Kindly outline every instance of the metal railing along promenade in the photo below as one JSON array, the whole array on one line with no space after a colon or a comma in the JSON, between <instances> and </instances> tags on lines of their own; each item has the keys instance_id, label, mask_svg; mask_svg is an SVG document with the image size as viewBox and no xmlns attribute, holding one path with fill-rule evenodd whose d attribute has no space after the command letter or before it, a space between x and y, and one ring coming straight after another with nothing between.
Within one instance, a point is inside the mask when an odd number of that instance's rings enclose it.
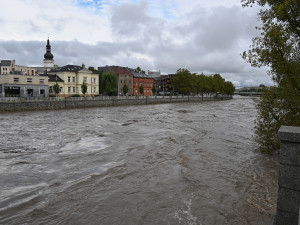
<instances>
[{"instance_id":1,"label":"metal railing along promenade","mask_svg":"<svg viewBox=\"0 0 300 225\"><path fill-rule=\"evenodd\" d=\"M165 99L163 98L170 99L201 99L199 98L206 99L211 99L215 97L207 95L206 96L198 95L176 95L170 96L164 95L166 96L103 96L83 97L30 97L26 98L18 97L4 97L0 98L0 102L31 102L52 101L73 101L94 100L128 100L147 99Z\"/></svg>"}]
</instances>

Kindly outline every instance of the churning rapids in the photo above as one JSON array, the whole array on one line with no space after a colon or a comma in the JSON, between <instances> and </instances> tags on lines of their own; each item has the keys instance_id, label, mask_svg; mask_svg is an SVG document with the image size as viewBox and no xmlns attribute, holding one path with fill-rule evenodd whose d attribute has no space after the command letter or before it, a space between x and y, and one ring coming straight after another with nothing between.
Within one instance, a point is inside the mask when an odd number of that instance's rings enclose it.
<instances>
[{"instance_id":1,"label":"churning rapids","mask_svg":"<svg viewBox=\"0 0 300 225\"><path fill-rule=\"evenodd\" d=\"M277 158L264 155L254 149L258 148L252 138L256 112L252 98L237 97L232 100L215 102L187 103L85 109L0 114L0 224L120 224L131 225L138 224L157 225L190 224L201 225L222 224L268 224L276 208L278 165Z\"/></svg>"}]
</instances>

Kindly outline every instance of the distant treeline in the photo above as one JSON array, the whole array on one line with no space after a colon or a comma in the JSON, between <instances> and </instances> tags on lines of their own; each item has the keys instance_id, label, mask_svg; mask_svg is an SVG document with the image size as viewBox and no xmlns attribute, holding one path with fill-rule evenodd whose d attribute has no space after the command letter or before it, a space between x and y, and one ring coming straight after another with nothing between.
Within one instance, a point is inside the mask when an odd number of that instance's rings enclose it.
<instances>
[{"instance_id":1,"label":"distant treeline","mask_svg":"<svg viewBox=\"0 0 300 225\"><path fill-rule=\"evenodd\" d=\"M211 76L205 76L202 72L202 74L191 73L189 70L185 69L178 69L175 75L173 77L172 75L171 83L172 87L180 93L183 94L195 94L199 93L203 95L205 92L205 94L209 94L219 92L223 94L233 95L235 90L235 89L234 85L230 82L221 77L220 74L215 74Z\"/></svg>"}]
</instances>

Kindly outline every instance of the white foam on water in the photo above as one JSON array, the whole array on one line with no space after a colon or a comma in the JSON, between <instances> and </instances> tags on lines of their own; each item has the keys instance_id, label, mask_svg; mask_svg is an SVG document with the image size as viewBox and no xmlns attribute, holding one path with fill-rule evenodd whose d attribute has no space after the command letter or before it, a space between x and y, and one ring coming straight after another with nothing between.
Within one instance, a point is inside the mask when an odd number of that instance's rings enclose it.
<instances>
[{"instance_id":1,"label":"white foam on water","mask_svg":"<svg viewBox=\"0 0 300 225\"><path fill-rule=\"evenodd\" d=\"M59 154L67 155L77 153L75 154L82 153L91 153L99 151L104 149L108 147L109 146L106 142L105 144L105 138L103 137L89 136L91 137L83 137L80 139L67 144L59 150Z\"/></svg>"},{"instance_id":2,"label":"white foam on water","mask_svg":"<svg viewBox=\"0 0 300 225\"><path fill-rule=\"evenodd\" d=\"M193 216L191 206L192 208L192 201L193 197L187 200L188 201L183 201L184 205L185 206L181 209L177 210L174 212L173 213L173 217L179 221L179 225L180 224L197 225L197 217ZM201 225L201 223L199 224Z\"/></svg>"}]
</instances>

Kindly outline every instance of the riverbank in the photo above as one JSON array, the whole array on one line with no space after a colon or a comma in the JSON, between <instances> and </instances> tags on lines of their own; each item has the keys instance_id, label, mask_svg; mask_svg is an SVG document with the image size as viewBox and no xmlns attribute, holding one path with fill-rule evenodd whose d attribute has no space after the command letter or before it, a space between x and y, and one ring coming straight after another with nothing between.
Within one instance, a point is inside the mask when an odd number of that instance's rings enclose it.
<instances>
[{"instance_id":1,"label":"riverbank","mask_svg":"<svg viewBox=\"0 0 300 225\"><path fill-rule=\"evenodd\" d=\"M111 97L107 96L100 96L98 97L87 97L85 98L81 97L59 98L30 98L26 99L16 98L8 98L0 100L0 113L10 112L31 111L55 110L64 109L84 108L103 107L119 106L128 105L138 105L157 104L187 102L217 101L233 99L231 96L223 97L213 97L191 96L148 96L150 97L142 96L133 96L125 97L121 96L117 97L115 96Z\"/></svg>"}]
</instances>

